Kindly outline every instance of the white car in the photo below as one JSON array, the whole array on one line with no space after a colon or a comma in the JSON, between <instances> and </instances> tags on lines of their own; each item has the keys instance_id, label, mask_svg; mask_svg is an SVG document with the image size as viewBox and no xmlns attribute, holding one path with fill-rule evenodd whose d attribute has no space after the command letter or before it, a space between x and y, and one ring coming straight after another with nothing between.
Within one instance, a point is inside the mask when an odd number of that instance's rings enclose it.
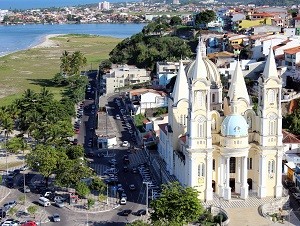
<instances>
[{"instance_id":1,"label":"white car","mask_svg":"<svg viewBox=\"0 0 300 226\"><path fill-rule=\"evenodd\" d=\"M122 197L120 201L121 206L122 205L126 205L126 201L127 203L126 198Z\"/></svg>"},{"instance_id":2,"label":"white car","mask_svg":"<svg viewBox=\"0 0 300 226\"><path fill-rule=\"evenodd\" d=\"M120 118L121 120L120 115L117 114L116 117L116 119L120 120Z\"/></svg>"},{"instance_id":3,"label":"white car","mask_svg":"<svg viewBox=\"0 0 300 226\"><path fill-rule=\"evenodd\" d=\"M60 218L59 214L53 214L52 218L54 222L60 222L61 221Z\"/></svg>"},{"instance_id":4,"label":"white car","mask_svg":"<svg viewBox=\"0 0 300 226\"><path fill-rule=\"evenodd\" d=\"M123 141L122 146L124 147L128 147L129 146L129 142L127 141Z\"/></svg>"}]
</instances>

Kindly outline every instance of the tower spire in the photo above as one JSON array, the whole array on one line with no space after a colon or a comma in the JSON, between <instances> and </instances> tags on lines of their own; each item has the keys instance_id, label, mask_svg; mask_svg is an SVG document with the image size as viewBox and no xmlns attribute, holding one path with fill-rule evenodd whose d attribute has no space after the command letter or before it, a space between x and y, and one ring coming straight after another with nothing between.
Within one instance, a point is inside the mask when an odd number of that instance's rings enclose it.
<instances>
[{"instance_id":1,"label":"tower spire","mask_svg":"<svg viewBox=\"0 0 300 226\"><path fill-rule=\"evenodd\" d=\"M199 79L203 79L207 80L206 74L206 67L204 62L203 59L204 58L206 57L206 48L205 44L200 36L199 37L199 38L196 54L195 66L192 78L194 80Z\"/></svg>"},{"instance_id":2,"label":"tower spire","mask_svg":"<svg viewBox=\"0 0 300 226\"><path fill-rule=\"evenodd\" d=\"M188 83L182 60L180 60L179 64L179 68L175 84L172 95L174 104L177 104L178 101L182 99L188 99L189 95L188 90Z\"/></svg>"},{"instance_id":3,"label":"tower spire","mask_svg":"<svg viewBox=\"0 0 300 226\"><path fill-rule=\"evenodd\" d=\"M265 66L263 73L263 77L264 79L273 78L278 78L277 66L276 65L273 49L271 44L271 46L269 52L269 53Z\"/></svg>"},{"instance_id":4,"label":"tower spire","mask_svg":"<svg viewBox=\"0 0 300 226\"><path fill-rule=\"evenodd\" d=\"M236 100L241 98L244 99L250 104L250 99L248 94L247 89L242 71L239 60L237 60L236 66L231 82L228 94L231 102L235 97Z\"/></svg>"}]
</instances>

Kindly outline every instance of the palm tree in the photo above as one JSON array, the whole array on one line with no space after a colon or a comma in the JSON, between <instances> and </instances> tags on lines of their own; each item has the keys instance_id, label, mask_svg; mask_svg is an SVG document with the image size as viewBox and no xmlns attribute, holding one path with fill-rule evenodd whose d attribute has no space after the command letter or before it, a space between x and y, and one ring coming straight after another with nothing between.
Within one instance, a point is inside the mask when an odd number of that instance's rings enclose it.
<instances>
[{"instance_id":1,"label":"palm tree","mask_svg":"<svg viewBox=\"0 0 300 226\"><path fill-rule=\"evenodd\" d=\"M60 66L61 72L61 74L63 74L67 76L68 76L71 70L71 56L70 56L68 51L64 51L62 54L62 56L60 58L61 62Z\"/></svg>"},{"instance_id":2,"label":"palm tree","mask_svg":"<svg viewBox=\"0 0 300 226\"><path fill-rule=\"evenodd\" d=\"M8 137L8 135L12 133L13 131L14 126L14 122L11 118L7 116L2 119L2 123L1 126L3 130L4 128L4 138L5 144L6 160L6 172L8 176L8 168L7 149L6 144Z\"/></svg>"},{"instance_id":3,"label":"palm tree","mask_svg":"<svg viewBox=\"0 0 300 226\"><path fill-rule=\"evenodd\" d=\"M52 101L54 96L53 93L49 91L50 90L45 88L45 87L42 87L41 92L39 94L39 101L43 103L49 102Z\"/></svg>"},{"instance_id":4,"label":"palm tree","mask_svg":"<svg viewBox=\"0 0 300 226\"><path fill-rule=\"evenodd\" d=\"M79 51L75 51L72 55L71 60L71 65L72 71L74 75L78 75L80 72L80 68L85 66L87 62L87 60L83 53Z\"/></svg>"}]
</instances>

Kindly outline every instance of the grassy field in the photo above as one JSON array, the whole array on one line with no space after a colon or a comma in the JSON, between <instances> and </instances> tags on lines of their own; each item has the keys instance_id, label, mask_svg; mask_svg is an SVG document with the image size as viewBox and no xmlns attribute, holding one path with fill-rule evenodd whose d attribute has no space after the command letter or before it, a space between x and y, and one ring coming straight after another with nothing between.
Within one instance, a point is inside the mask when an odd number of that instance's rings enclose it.
<instances>
[{"instance_id":1,"label":"grassy field","mask_svg":"<svg viewBox=\"0 0 300 226\"><path fill-rule=\"evenodd\" d=\"M60 62L60 57L63 51L66 50L70 52L81 51L87 58L87 62L86 70L97 69L100 61L108 58L109 52L122 40L117 38L82 35L65 35L56 37L49 39L56 42L56 47L46 48L35 48L17 52L0 58L0 106L7 105L17 98L21 96L25 90L29 88L39 92L42 86L48 87L54 94L56 98L60 98L61 89L53 87L52 88L50 80L55 74L59 72Z\"/></svg>"}]
</instances>

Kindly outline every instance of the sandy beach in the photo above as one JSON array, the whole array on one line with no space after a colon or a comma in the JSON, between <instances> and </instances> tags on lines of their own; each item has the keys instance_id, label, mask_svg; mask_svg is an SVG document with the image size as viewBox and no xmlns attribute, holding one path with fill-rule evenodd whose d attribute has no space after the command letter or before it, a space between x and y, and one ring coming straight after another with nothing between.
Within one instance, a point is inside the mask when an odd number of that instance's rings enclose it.
<instances>
[{"instance_id":1,"label":"sandy beach","mask_svg":"<svg viewBox=\"0 0 300 226\"><path fill-rule=\"evenodd\" d=\"M45 36L44 36L41 43L38 44L34 46L30 47L31 48L47 48L58 47L59 45L58 43L52 40L50 40L50 38L55 37L62 35L64 34L50 34Z\"/></svg>"}]
</instances>

